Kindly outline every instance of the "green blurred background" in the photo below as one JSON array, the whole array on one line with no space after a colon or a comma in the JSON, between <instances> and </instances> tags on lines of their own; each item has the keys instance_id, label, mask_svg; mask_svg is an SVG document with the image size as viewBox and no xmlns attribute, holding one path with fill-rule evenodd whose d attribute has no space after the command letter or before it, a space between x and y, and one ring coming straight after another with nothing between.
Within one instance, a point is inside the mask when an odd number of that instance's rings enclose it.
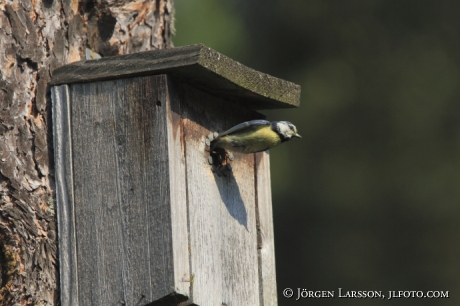
<instances>
[{"instance_id":1,"label":"green blurred background","mask_svg":"<svg viewBox=\"0 0 460 306\"><path fill-rule=\"evenodd\" d=\"M176 27L175 46L202 43L250 67L302 85L301 108L264 112L270 120L288 120L296 124L303 137L271 150L272 182L279 305L460 305L460 5L460 1L397 0L356 0L344 1L322 0L256 0L248 1L176 0ZM384 290L449 290L449 299L406 299L392 300L322 299L288 300L280 294L285 287L313 290Z\"/></svg>"}]
</instances>

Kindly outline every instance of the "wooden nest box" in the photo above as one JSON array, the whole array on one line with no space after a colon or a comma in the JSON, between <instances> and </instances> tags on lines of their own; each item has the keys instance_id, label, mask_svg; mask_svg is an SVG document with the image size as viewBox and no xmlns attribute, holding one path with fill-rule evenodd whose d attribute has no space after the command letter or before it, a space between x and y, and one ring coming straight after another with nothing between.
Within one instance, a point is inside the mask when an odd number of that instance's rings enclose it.
<instances>
[{"instance_id":1,"label":"wooden nest box","mask_svg":"<svg viewBox=\"0 0 460 306\"><path fill-rule=\"evenodd\" d=\"M234 154L233 172L223 175L213 172L207 160L209 153L204 141L210 132L221 132L241 122L264 117L254 110L299 106L300 86L250 69L203 45L192 46L146 52L73 63L53 71L52 90L57 204L61 285L61 304L70 306L109 305L225 305L277 305L269 162L269 153Z\"/></svg>"}]
</instances>

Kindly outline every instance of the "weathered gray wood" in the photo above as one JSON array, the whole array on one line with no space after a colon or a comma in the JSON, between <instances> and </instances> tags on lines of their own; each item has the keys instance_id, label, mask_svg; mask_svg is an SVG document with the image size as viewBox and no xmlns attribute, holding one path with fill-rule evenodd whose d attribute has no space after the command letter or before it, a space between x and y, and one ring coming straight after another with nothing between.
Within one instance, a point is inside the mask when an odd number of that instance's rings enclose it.
<instances>
[{"instance_id":1,"label":"weathered gray wood","mask_svg":"<svg viewBox=\"0 0 460 306\"><path fill-rule=\"evenodd\" d=\"M258 118L262 115L240 108L235 105L229 105L226 101L198 90L188 85L184 85L184 104L182 108L187 176L187 196L189 217L191 269L193 276L192 296L193 302L199 305L259 305L259 288L255 204L254 155L235 154L233 165L233 173L228 177L220 177L211 171L207 161L205 138L211 131L222 131L242 121Z\"/></svg>"},{"instance_id":2,"label":"weathered gray wood","mask_svg":"<svg viewBox=\"0 0 460 306\"><path fill-rule=\"evenodd\" d=\"M246 108L261 109L298 107L300 99L300 86L251 69L203 45L199 44L189 46L143 52L119 56L108 57L95 60L78 62L56 69L53 74L52 84L56 85L80 82L85 82L144 75L160 74L164 73L184 77L187 81L205 90L227 98L241 104Z\"/></svg>"},{"instance_id":3,"label":"weathered gray wood","mask_svg":"<svg viewBox=\"0 0 460 306\"><path fill-rule=\"evenodd\" d=\"M168 76L167 86L166 107L167 121L167 134L169 166L171 209L172 238L174 265L174 284L175 291L189 297L191 282L189 258L189 233L187 217L188 212L187 207L185 157L185 153L183 139L183 130L181 118L181 103L178 89L176 83Z\"/></svg>"},{"instance_id":4,"label":"weathered gray wood","mask_svg":"<svg viewBox=\"0 0 460 306\"><path fill-rule=\"evenodd\" d=\"M69 89L68 85L57 86L52 88L51 93L53 102L53 109L52 113L53 117L55 169L56 187L57 218L59 234L58 236L59 246L60 280L61 304L72 306L79 305L78 301L77 260L76 246L74 209L72 163L72 151L70 118Z\"/></svg>"},{"instance_id":5,"label":"weathered gray wood","mask_svg":"<svg viewBox=\"0 0 460 306\"><path fill-rule=\"evenodd\" d=\"M263 302L261 305L266 306L274 306L278 305L277 300L276 281L275 258L274 238L273 219L271 192L269 152L261 152L256 154L255 153L256 175L255 179L257 194L258 235L259 266L259 270L261 282L261 298Z\"/></svg>"},{"instance_id":6,"label":"weathered gray wood","mask_svg":"<svg viewBox=\"0 0 460 306\"><path fill-rule=\"evenodd\" d=\"M71 301L72 293L63 292L71 306L82 305L160 305L188 300L198 305L277 305L268 153L248 154L235 154L232 173L226 177L212 172L207 160L208 154L204 139L212 131L223 131L240 122L264 117L257 113L189 85L174 77L159 75L70 85L70 95L66 96L63 86L53 88L53 99L63 104L57 108L56 130L65 130L71 137L56 136L57 141L67 146L69 153L57 147L66 159L57 161L62 165L67 165L66 171L57 171L57 179L70 196L58 197L75 217L64 216L74 227L76 241L64 232L63 260L72 261L71 254L75 255L77 265L62 265L62 269L78 268L78 274L62 271L67 279L74 277L73 281L78 287L66 286L67 290L75 289L79 301ZM61 109L67 105L69 109L64 117ZM67 176L73 179L73 185L68 184ZM59 215L66 211L58 209Z\"/></svg>"},{"instance_id":7,"label":"weathered gray wood","mask_svg":"<svg viewBox=\"0 0 460 306\"><path fill-rule=\"evenodd\" d=\"M166 126L166 85L164 76L153 76L140 79L131 79L71 85L72 133L76 231L77 240L79 297L80 305L114 305L122 302L128 305L142 305L156 300L173 292L175 287L173 268L168 152Z\"/></svg>"}]
</instances>

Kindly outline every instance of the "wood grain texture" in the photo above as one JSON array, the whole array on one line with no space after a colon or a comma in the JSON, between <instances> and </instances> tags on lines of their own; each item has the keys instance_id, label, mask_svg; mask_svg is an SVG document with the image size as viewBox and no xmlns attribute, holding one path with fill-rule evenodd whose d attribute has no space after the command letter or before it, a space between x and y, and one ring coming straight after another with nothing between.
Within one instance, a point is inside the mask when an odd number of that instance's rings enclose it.
<instances>
[{"instance_id":1,"label":"wood grain texture","mask_svg":"<svg viewBox=\"0 0 460 306\"><path fill-rule=\"evenodd\" d=\"M187 176L187 194L190 236L191 273L193 277L192 296L193 302L199 305L259 305L259 290L255 204L254 163L254 155L235 154L235 160L232 164L234 171L229 177L220 177L212 172L207 161L205 138L211 131L223 131L241 121L260 118L260 115L230 104L219 98L186 85L184 85L184 104L182 108Z\"/></svg>"},{"instance_id":2,"label":"wood grain texture","mask_svg":"<svg viewBox=\"0 0 460 306\"><path fill-rule=\"evenodd\" d=\"M235 154L232 173L226 177L212 172L207 160L208 154L204 139L212 131L220 132L243 121L264 118L260 114L203 91L172 76L160 75L89 83L71 84L68 98L67 86L53 87L53 99L58 102L68 100L55 110L56 128L58 172L58 186L66 190L58 192L58 201L66 202L67 211L58 207L59 219L75 223L75 227L62 225L62 246L61 253L65 279L76 283L64 286L63 301L71 301L68 305L173 305L180 302L198 305L277 305L268 153ZM72 256L76 256L76 265L71 266ZM72 301L73 291L79 300ZM74 220L69 211L73 205ZM78 274L70 270L77 267ZM76 231L73 241L72 230ZM73 178L73 188L69 185ZM74 203L70 199L73 193Z\"/></svg>"},{"instance_id":3,"label":"wood grain texture","mask_svg":"<svg viewBox=\"0 0 460 306\"><path fill-rule=\"evenodd\" d=\"M75 225L73 187L71 125L69 87L68 85L60 85L52 88L53 112L53 126L55 165L56 189L56 206L59 236L58 234L59 249L61 305L65 305L74 306L79 305L78 300L77 254L75 248L76 243L75 232Z\"/></svg>"},{"instance_id":4,"label":"wood grain texture","mask_svg":"<svg viewBox=\"0 0 460 306\"><path fill-rule=\"evenodd\" d=\"M165 107L167 116L167 134L169 166L171 209L172 237L174 269L174 287L175 291L189 297L191 282L189 258L189 239L187 197L186 191L185 146L183 139L183 130L181 116L181 107L180 94L177 83L171 77L167 77L167 94Z\"/></svg>"},{"instance_id":5,"label":"wood grain texture","mask_svg":"<svg viewBox=\"0 0 460 306\"><path fill-rule=\"evenodd\" d=\"M255 181L257 193L258 237L259 269L261 284L261 305L266 306L274 306L278 305L277 300L276 274L275 263L275 254L274 237L273 218L271 192L270 166L269 157L269 152L260 152L255 154L255 158L256 172Z\"/></svg>"},{"instance_id":6,"label":"wood grain texture","mask_svg":"<svg viewBox=\"0 0 460 306\"><path fill-rule=\"evenodd\" d=\"M299 106L300 96L300 86L257 71L247 67L203 45L199 44L189 46L144 52L120 56L108 57L96 60L78 62L56 69L53 74L52 85L65 84L144 75L160 74L165 73L185 78L189 82L202 89L241 104L246 108L255 109L286 108Z\"/></svg>"},{"instance_id":7,"label":"wood grain texture","mask_svg":"<svg viewBox=\"0 0 460 306\"><path fill-rule=\"evenodd\" d=\"M168 153L167 149L165 83L163 76L153 77L72 85L71 90L72 127L76 228L78 263L79 300L81 305L114 305L119 302L128 305L147 304L174 291L172 248Z\"/></svg>"}]
</instances>

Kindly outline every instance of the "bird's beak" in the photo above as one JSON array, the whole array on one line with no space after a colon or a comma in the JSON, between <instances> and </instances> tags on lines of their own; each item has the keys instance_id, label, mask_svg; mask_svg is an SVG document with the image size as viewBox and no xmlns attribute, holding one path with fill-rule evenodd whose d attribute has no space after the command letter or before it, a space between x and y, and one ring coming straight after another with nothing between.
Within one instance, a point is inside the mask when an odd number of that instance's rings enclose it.
<instances>
[{"instance_id":1,"label":"bird's beak","mask_svg":"<svg viewBox=\"0 0 460 306\"><path fill-rule=\"evenodd\" d=\"M293 135L293 136L298 138L302 138L301 135L300 135L296 133L296 134Z\"/></svg>"}]
</instances>

